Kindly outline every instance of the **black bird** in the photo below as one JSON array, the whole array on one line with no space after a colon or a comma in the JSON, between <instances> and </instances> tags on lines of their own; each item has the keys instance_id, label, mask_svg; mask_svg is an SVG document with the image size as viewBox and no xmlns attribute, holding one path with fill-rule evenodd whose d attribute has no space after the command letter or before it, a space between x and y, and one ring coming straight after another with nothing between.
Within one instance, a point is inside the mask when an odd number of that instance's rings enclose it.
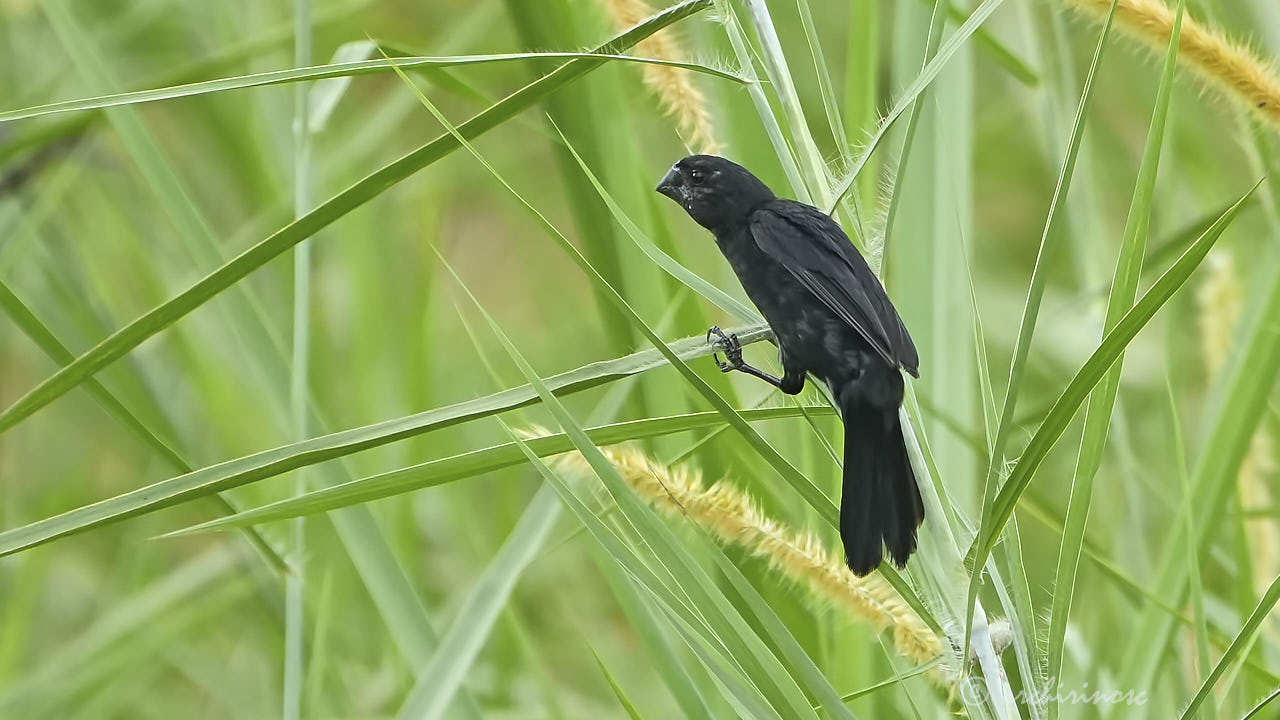
<instances>
[{"instance_id":1,"label":"black bird","mask_svg":"<svg viewBox=\"0 0 1280 720\"><path fill-rule=\"evenodd\" d=\"M745 168L720 156L692 155L677 162L656 189L682 206L694 221L710 231L753 303L759 308L777 338L784 373L780 379L745 363L736 337L711 328L729 362L716 360L723 372L737 370L765 380L788 394L800 394L809 373L829 386L845 424L844 467L840 516L840 533L849 567L859 576L872 572L882 560L882 542L894 564L902 568L917 546L916 532L925 512L906 450L898 413L905 387L899 367L918 377L918 354L908 333L881 284L839 225L819 208L779 197Z\"/></svg>"}]
</instances>

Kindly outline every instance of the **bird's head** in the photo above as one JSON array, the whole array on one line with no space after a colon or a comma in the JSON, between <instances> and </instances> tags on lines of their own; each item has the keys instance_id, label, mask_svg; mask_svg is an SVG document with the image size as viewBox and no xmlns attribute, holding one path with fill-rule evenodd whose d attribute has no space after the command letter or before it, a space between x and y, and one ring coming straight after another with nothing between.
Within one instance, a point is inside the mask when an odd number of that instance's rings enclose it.
<instances>
[{"instance_id":1,"label":"bird's head","mask_svg":"<svg viewBox=\"0 0 1280 720\"><path fill-rule=\"evenodd\" d=\"M753 210L776 198L771 190L742 166L721 157L710 155L693 155L684 158L673 165L656 189L683 207L693 220L707 229L715 230L744 221Z\"/></svg>"}]
</instances>

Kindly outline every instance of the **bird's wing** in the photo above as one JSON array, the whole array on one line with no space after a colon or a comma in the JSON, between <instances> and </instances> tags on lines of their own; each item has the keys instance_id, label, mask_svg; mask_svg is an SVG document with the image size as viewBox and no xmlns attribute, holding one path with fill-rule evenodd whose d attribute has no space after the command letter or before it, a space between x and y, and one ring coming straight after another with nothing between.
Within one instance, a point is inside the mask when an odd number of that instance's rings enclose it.
<instances>
[{"instance_id":1,"label":"bird's wing","mask_svg":"<svg viewBox=\"0 0 1280 720\"><path fill-rule=\"evenodd\" d=\"M753 213L750 220L750 233L762 251L777 261L834 313L862 336L875 351L892 366L901 366L914 376L918 376L918 355L910 336L879 281L838 224L831 218L814 207L788 200L779 200L768 204Z\"/></svg>"}]
</instances>

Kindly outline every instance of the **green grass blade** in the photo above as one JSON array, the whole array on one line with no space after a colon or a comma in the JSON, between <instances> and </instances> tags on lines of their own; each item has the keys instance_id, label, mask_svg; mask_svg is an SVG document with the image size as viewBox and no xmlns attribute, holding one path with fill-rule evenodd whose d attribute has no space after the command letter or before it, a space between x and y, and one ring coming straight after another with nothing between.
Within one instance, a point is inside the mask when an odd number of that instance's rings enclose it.
<instances>
[{"instance_id":1,"label":"green grass blade","mask_svg":"<svg viewBox=\"0 0 1280 720\"><path fill-rule=\"evenodd\" d=\"M214 465L28 525L0 533L0 557L62 537L172 505L215 491L248 483L399 440L538 402L536 392L527 384L465 402L315 438ZM546 384L559 394L568 394L629 377L668 364L658 351L646 350L609 361L599 362L546 379ZM716 349L706 343L705 337L699 336L672 343L674 351L687 358L708 356ZM770 335L763 326L754 326L737 330L743 344L757 342Z\"/></svg>"},{"instance_id":2,"label":"green grass blade","mask_svg":"<svg viewBox=\"0 0 1280 720\"><path fill-rule=\"evenodd\" d=\"M1211 665L1209 629L1204 600L1205 595L1197 548L1191 546L1187 557L1190 568L1192 625L1196 641L1196 667L1202 671ZM1188 544L1194 536L1194 512L1191 504L1192 496L1189 473L1186 463L1186 451L1172 378L1166 375L1166 388L1169 401L1173 438L1181 490L1181 519L1187 531ZM1214 718L1218 716L1216 705L1211 695L1207 700L1208 704L1203 715L1207 718Z\"/></svg>"},{"instance_id":3,"label":"green grass blade","mask_svg":"<svg viewBox=\"0 0 1280 720\"><path fill-rule=\"evenodd\" d=\"M1152 286L1116 324L1066 387L1033 437L991 505L991 525L984 524L970 549L966 562L972 568L982 566L996 545L1002 530L1041 462L1062 434L1091 391L1136 335L1185 283L1226 228L1235 218L1247 198L1258 188L1256 184L1234 205L1166 272ZM975 572L973 583L977 583L979 575Z\"/></svg>"},{"instance_id":4,"label":"green grass blade","mask_svg":"<svg viewBox=\"0 0 1280 720\"><path fill-rule=\"evenodd\" d=\"M419 673L417 682L397 716L403 720L438 720L448 707L468 674L522 573L538 555L559 515L560 501L551 486L543 486L535 496L500 549L471 589L431 660Z\"/></svg>"},{"instance_id":5,"label":"green grass blade","mask_svg":"<svg viewBox=\"0 0 1280 720\"><path fill-rule=\"evenodd\" d=\"M342 97L351 83L351 76L318 81L312 86L308 94L309 111L307 121L308 130L314 134L323 131ZM378 47L373 41L363 40L343 44L336 50L331 64L360 61L366 60Z\"/></svg>"},{"instance_id":6,"label":"green grass blade","mask_svg":"<svg viewBox=\"0 0 1280 720\"><path fill-rule=\"evenodd\" d=\"M716 544L708 538L709 553L724 577L736 593L737 597L768 635L773 644L789 662L808 690L816 696L829 717L845 720L854 720L853 715L845 705L841 696L832 686L775 612L742 573Z\"/></svg>"},{"instance_id":7,"label":"green grass blade","mask_svg":"<svg viewBox=\"0 0 1280 720\"><path fill-rule=\"evenodd\" d=\"M1222 674L1235 663L1242 654L1247 654L1261 629L1261 625L1268 617L1280 599L1280 576L1277 576L1273 581L1230 645L1201 685L1195 696L1180 716L1180 720L1189 720L1213 690L1215 683Z\"/></svg>"},{"instance_id":8,"label":"green grass blade","mask_svg":"<svg viewBox=\"0 0 1280 720\"><path fill-rule=\"evenodd\" d=\"M879 274L888 284L892 277L889 271L891 242L894 235L894 225L904 193L903 189L911 156L911 152L922 116L928 100L928 90L926 86L912 104L900 151L896 159L897 172L892 181L893 187L890 197L885 219L882 245L880 250L881 262ZM924 51L924 65L935 56L942 39L945 23L941 10L942 0L935 0Z\"/></svg>"},{"instance_id":9,"label":"green grass blade","mask_svg":"<svg viewBox=\"0 0 1280 720\"><path fill-rule=\"evenodd\" d=\"M1028 356L1045 290L1049 265L1063 233L1063 214L1058 210L1065 205L1079 155L1087 115L1094 89L1094 84L1112 26L1117 0L1112 0L1111 8L1097 42L1075 116L1067 147L1040 240L1016 337L1005 394L992 443L992 451L983 485L982 512L979 527L979 539L989 534L995 511L993 502L1000 487L998 475L1001 468ZM978 572L970 581L968 604L971 608L976 600L981 578ZM969 635L966 628L966 648Z\"/></svg>"},{"instance_id":10,"label":"green grass blade","mask_svg":"<svg viewBox=\"0 0 1280 720\"><path fill-rule=\"evenodd\" d=\"M613 675L608 669L598 653L593 650L593 654L600 669L602 674L606 680L618 701L626 713L629 720L643 720L642 716L638 712L635 707Z\"/></svg>"},{"instance_id":11,"label":"green grass blade","mask_svg":"<svg viewBox=\"0 0 1280 720\"><path fill-rule=\"evenodd\" d=\"M882 118L863 149L854 162L829 209L834 210L855 185L858 176L866 166L871 156L894 123L936 78L941 71L960 48L1001 4L1004 0L985 0L947 40L910 85L901 93L888 113Z\"/></svg>"},{"instance_id":12,"label":"green grass blade","mask_svg":"<svg viewBox=\"0 0 1280 720\"><path fill-rule=\"evenodd\" d=\"M875 684L844 695L841 700L848 702L874 693L880 690L892 687L908 679L922 675L937 665L941 661L935 660Z\"/></svg>"},{"instance_id":13,"label":"green grass blade","mask_svg":"<svg viewBox=\"0 0 1280 720\"><path fill-rule=\"evenodd\" d=\"M691 600L710 622L725 628L718 636L774 704L789 708L788 717L816 717L794 681L760 639L754 635L711 580L697 568L696 563L672 533L658 519L655 512L640 500L556 397L544 384L496 323L472 297L511 358L534 387L566 433L623 510L628 521L642 533L646 541L680 579L682 589L696 593ZM529 455L529 449L522 443L521 448Z\"/></svg>"},{"instance_id":14,"label":"green grass blade","mask_svg":"<svg viewBox=\"0 0 1280 720\"><path fill-rule=\"evenodd\" d=\"M554 59L628 62L678 68L744 84L750 81L738 74L696 63L631 56L603 52L532 52L439 57L398 57L393 60L381 59L359 60L265 72L140 91L125 92L66 101L0 112L0 123L40 117L60 113L93 110L189 97L241 89L393 72L392 63L404 69L434 69L485 64Z\"/></svg>"},{"instance_id":15,"label":"green grass blade","mask_svg":"<svg viewBox=\"0 0 1280 720\"><path fill-rule=\"evenodd\" d=\"M186 457L154 431L120 399L95 379L89 379L84 387L109 412L145 444L151 447L174 468L185 473L194 470ZM4 282L0 281L0 305L17 326L51 358L62 366L74 360L74 355L58 338ZM257 531L246 533L246 538L262 556L276 571L283 572L289 567L278 550ZM233 515L239 512L239 507L220 494L213 494L214 501L223 515Z\"/></svg>"},{"instance_id":16,"label":"green grass blade","mask_svg":"<svg viewBox=\"0 0 1280 720\"><path fill-rule=\"evenodd\" d=\"M666 586L649 567L576 496L563 479L527 447L518 435L507 431L525 454L527 459L549 484L557 490L562 500L600 547L601 555L627 573L658 602L678 632L725 689L725 698L749 718L781 718L758 688L741 675L740 666L724 656L724 645L716 640L712 629L689 612L689 607ZM630 519L647 523L649 527L661 532L652 510L632 496L612 465L602 458L598 458L598 475L612 494L628 504ZM579 436L575 443L580 449L587 448L586 457L594 446ZM548 395L548 399L555 403L555 397Z\"/></svg>"},{"instance_id":17,"label":"green grass blade","mask_svg":"<svg viewBox=\"0 0 1280 720\"><path fill-rule=\"evenodd\" d=\"M1250 720L1258 716L1261 711L1268 705L1275 700L1280 697L1280 686L1273 692L1264 698L1241 718L1241 720Z\"/></svg>"},{"instance_id":18,"label":"green grass blade","mask_svg":"<svg viewBox=\"0 0 1280 720\"><path fill-rule=\"evenodd\" d=\"M457 127L458 134L446 133L371 174L239 255L170 301L154 309L112 335L15 402L0 415L0 432L7 430L149 338L288 249L427 166L450 154L459 147L459 137L473 138L497 126L564 85L597 68L608 60L588 57L570 60L555 70L503 99ZM672 23L712 7L712 0L685 0L597 48L599 53L607 54L627 48Z\"/></svg>"},{"instance_id":19,"label":"green grass blade","mask_svg":"<svg viewBox=\"0 0 1280 720\"><path fill-rule=\"evenodd\" d=\"M804 168L808 191L806 201L821 207L831 204L831 187L825 163L812 136L777 33L765 0L745 0L746 7L760 43L766 74L786 117L791 136L795 145L795 152Z\"/></svg>"},{"instance_id":20,"label":"green grass blade","mask_svg":"<svg viewBox=\"0 0 1280 720\"><path fill-rule=\"evenodd\" d=\"M593 545L596 564L640 642L647 647L656 671L686 717L709 718L715 717L697 681L669 638L667 629L658 615L660 611L618 564L603 557L603 549ZM574 532L586 532L585 524Z\"/></svg>"},{"instance_id":21,"label":"green grass blade","mask_svg":"<svg viewBox=\"0 0 1280 720\"><path fill-rule=\"evenodd\" d=\"M306 664L304 642L306 627L306 592L308 581L308 552L306 518L298 518L291 523L290 542L294 554L293 571L285 577L285 617L282 690L282 720L301 720ZM312 242L301 242L293 251L292 344L289 384L289 407L294 438L301 440L310 436L309 419L311 404L309 389L310 379ZM293 216L295 220L312 209L310 94L314 86L306 83L294 86L293 139ZM294 66L308 66L312 61L311 0L294 0L295 27ZM301 495L307 488L306 471L300 470L294 476L294 492ZM331 93L335 107L344 87L340 87Z\"/></svg>"},{"instance_id":22,"label":"green grass blade","mask_svg":"<svg viewBox=\"0 0 1280 720\"><path fill-rule=\"evenodd\" d=\"M848 131L841 116L839 103L824 54L810 4L799 0L796 5L803 27L807 44L814 67L814 74L818 82L819 90L832 138L838 149L840 157L847 161L849 157Z\"/></svg>"},{"instance_id":23,"label":"green grass blade","mask_svg":"<svg viewBox=\"0 0 1280 720\"><path fill-rule=\"evenodd\" d=\"M644 253L671 276L718 307L745 322L759 322L759 313L693 272L661 249L630 219L602 184L564 134L560 132L560 138L579 165L583 172L626 233Z\"/></svg>"},{"instance_id":24,"label":"green grass blade","mask_svg":"<svg viewBox=\"0 0 1280 720\"><path fill-rule=\"evenodd\" d=\"M1101 465L1112 414L1115 409L1124 358L1121 354L1088 400L1081 443L1073 477L1055 577L1049 629L1047 677L1056 678L1061 675L1067 625L1074 594L1084 534L1089 515L1094 479ZM1131 308L1137 293L1150 223L1151 207L1165 134L1178 51L1183 5L1179 3L1179 12L1165 58L1163 70L1115 270L1104 322L1104 333L1110 331L1121 316ZM1058 705L1056 696L1049 701L1050 718L1057 716Z\"/></svg>"},{"instance_id":25,"label":"green grass blade","mask_svg":"<svg viewBox=\"0 0 1280 720\"><path fill-rule=\"evenodd\" d=\"M476 476L521 463L523 457L515 443L505 443L459 455L451 456L318 490L170 533L176 535L250 525L308 515L368 502ZM596 445L609 445L634 440L660 437L697 429L726 427L727 423L718 412L702 412L631 421L592 428L586 431ZM573 450L573 446L569 438L560 432L525 441L525 445L541 458ZM737 411L750 422L800 416L802 407L787 407ZM824 406L803 409L816 414L830 415L833 411Z\"/></svg>"}]
</instances>

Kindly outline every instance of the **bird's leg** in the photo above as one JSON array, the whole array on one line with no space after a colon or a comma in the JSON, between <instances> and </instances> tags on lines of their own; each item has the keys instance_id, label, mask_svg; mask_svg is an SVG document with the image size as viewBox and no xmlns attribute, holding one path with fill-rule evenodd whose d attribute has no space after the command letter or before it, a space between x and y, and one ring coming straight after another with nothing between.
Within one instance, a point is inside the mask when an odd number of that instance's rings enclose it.
<instances>
[{"instance_id":1,"label":"bird's leg","mask_svg":"<svg viewBox=\"0 0 1280 720\"><path fill-rule=\"evenodd\" d=\"M713 342L711 336L715 336L714 344L721 348L725 354L728 362L723 361L713 352L713 358L721 371L727 373L736 370L761 379L789 394L796 394L803 386L803 373L799 377L799 387L796 387L795 379L789 372L786 378L780 379L766 372L745 363L743 359L741 345L736 335L726 333L717 326L713 326L707 333L707 342Z\"/></svg>"}]
</instances>

